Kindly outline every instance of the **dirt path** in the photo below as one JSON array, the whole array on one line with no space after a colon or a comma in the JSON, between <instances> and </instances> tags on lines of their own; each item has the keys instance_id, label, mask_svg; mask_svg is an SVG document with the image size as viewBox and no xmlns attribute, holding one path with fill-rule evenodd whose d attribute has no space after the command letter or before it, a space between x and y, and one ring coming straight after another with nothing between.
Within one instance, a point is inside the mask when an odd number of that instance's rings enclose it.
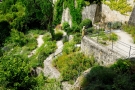
<instances>
[{"instance_id":1,"label":"dirt path","mask_svg":"<svg viewBox=\"0 0 135 90\"><path fill-rule=\"evenodd\" d=\"M30 55L27 56L30 57L36 52L36 51L38 47L39 47L44 43L43 38L42 40L43 35L39 35L39 37L37 39L37 44L38 42L37 48L32 51L30 54Z\"/></svg>"},{"instance_id":2,"label":"dirt path","mask_svg":"<svg viewBox=\"0 0 135 90\"><path fill-rule=\"evenodd\" d=\"M135 43L134 45L133 40L131 36L131 35L121 30L114 30L113 32L117 34L119 38L119 40L114 43L113 44L113 50L117 51L118 52L126 57L135 57ZM112 45L107 46L110 48L112 48Z\"/></svg>"}]
</instances>

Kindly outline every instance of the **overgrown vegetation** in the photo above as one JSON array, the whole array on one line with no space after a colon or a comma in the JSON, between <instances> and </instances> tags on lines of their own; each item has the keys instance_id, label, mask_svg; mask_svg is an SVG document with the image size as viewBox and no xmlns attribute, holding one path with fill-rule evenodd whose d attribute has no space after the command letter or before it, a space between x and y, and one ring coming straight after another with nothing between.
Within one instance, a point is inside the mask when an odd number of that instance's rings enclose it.
<instances>
[{"instance_id":1,"label":"overgrown vegetation","mask_svg":"<svg viewBox=\"0 0 135 90\"><path fill-rule=\"evenodd\" d=\"M63 81L70 81L68 82L73 83L81 73L82 72L85 70L86 70L90 67L94 65L95 61L95 59L93 57L89 58L85 56L81 53L77 51L79 50L75 47L75 42L66 42L63 49L63 55L58 57L58 58L55 59L53 63L56 68L60 71L63 79Z\"/></svg>"},{"instance_id":2,"label":"overgrown vegetation","mask_svg":"<svg viewBox=\"0 0 135 90\"><path fill-rule=\"evenodd\" d=\"M32 60L31 63L32 67L36 67L39 66L43 67L44 65L43 61L52 53L54 52L57 47L56 46L56 41L54 41L56 40L52 41L52 37L51 37L50 33L46 33L43 38L44 42L42 45L42 46L39 47L35 54L31 57L29 58Z\"/></svg>"},{"instance_id":3,"label":"overgrown vegetation","mask_svg":"<svg viewBox=\"0 0 135 90\"><path fill-rule=\"evenodd\" d=\"M135 73L134 69L135 65L135 62L133 61L125 60L121 60L121 59L116 62L116 63L109 67L97 66L93 67L89 73L88 74L85 80L86 80L82 85L83 90L102 90L100 89L105 90L128 90L126 89L130 90L134 90L135 88L135 79L134 81Z\"/></svg>"}]
</instances>

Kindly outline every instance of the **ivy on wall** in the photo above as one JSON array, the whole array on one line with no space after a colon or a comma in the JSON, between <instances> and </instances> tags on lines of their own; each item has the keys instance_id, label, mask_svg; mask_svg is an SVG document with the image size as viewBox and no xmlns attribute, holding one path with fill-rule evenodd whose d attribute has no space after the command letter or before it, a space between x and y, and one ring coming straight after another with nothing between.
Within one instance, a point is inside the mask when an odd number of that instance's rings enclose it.
<instances>
[{"instance_id":1,"label":"ivy on wall","mask_svg":"<svg viewBox=\"0 0 135 90\"><path fill-rule=\"evenodd\" d=\"M67 6L70 10L70 13L72 17L72 23L75 24L80 24L81 20L82 20L82 16L81 11L82 11L82 7L85 5L84 0L76 0L76 3L75 0L65 0L67 1L63 0L58 0L55 5L54 16L54 24L56 25L60 23L61 21L62 16L63 8L67 8Z\"/></svg>"}]
</instances>

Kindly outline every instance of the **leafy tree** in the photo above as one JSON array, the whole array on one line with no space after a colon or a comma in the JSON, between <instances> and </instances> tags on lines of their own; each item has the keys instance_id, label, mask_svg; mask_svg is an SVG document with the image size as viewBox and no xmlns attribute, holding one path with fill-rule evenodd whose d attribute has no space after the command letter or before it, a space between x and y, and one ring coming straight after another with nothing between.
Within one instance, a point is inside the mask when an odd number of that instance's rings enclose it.
<instances>
[{"instance_id":1,"label":"leafy tree","mask_svg":"<svg viewBox=\"0 0 135 90\"><path fill-rule=\"evenodd\" d=\"M28 58L21 55L20 55L11 54L17 51L15 50L12 51L12 53L6 53L8 54L3 55L3 57L0 57L0 63L1 61L0 68L0 88L1 86L8 89L23 90L28 90L33 88L36 84L36 79L35 81L34 77L32 77L30 73L31 73L30 68L28 64L29 62Z\"/></svg>"},{"instance_id":2,"label":"leafy tree","mask_svg":"<svg viewBox=\"0 0 135 90\"><path fill-rule=\"evenodd\" d=\"M53 7L52 0L25 0L21 2L25 3L24 4L26 8L26 12L25 21L26 19L25 23L26 23L28 28L36 28L49 29L52 35L53 38L52 19L53 21Z\"/></svg>"},{"instance_id":3,"label":"leafy tree","mask_svg":"<svg viewBox=\"0 0 135 90\"><path fill-rule=\"evenodd\" d=\"M6 37L10 35L10 26L8 22L6 21L1 21L0 24L0 47L4 41L5 41Z\"/></svg>"}]
</instances>

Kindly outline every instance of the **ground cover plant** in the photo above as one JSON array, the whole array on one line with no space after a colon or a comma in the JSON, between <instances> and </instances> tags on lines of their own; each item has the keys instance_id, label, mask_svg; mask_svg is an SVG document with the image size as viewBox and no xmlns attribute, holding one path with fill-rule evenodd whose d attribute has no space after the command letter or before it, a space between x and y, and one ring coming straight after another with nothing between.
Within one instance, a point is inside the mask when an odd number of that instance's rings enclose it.
<instances>
[{"instance_id":1,"label":"ground cover plant","mask_svg":"<svg viewBox=\"0 0 135 90\"><path fill-rule=\"evenodd\" d=\"M64 81L70 81L68 82L73 83L77 78L83 71L88 69L89 68L94 65L95 61L95 60L92 56L91 58L87 57L83 54L79 52L78 51L76 47L75 49L75 42L66 42L63 49L63 55L60 56L54 60L53 64L61 73L63 80Z\"/></svg>"}]
</instances>

